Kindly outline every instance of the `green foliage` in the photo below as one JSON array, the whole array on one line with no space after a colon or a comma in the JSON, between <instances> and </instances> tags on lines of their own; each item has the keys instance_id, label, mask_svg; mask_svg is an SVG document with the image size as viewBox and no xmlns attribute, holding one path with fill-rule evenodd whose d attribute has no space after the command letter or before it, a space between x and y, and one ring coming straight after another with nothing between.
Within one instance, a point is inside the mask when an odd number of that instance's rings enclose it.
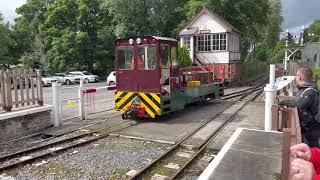
<instances>
[{"instance_id":1,"label":"green foliage","mask_svg":"<svg viewBox=\"0 0 320 180\"><path fill-rule=\"evenodd\" d=\"M316 68L314 69L313 70L313 76L315 79L318 78L317 84L318 86L318 90L320 86L320 68Z\"/></svg>"},{"instance_id":2,"label":"green foliage","mask_svg":"<svg viewBox=\"0 0 320 180\"><path fill-rule=\"evenodd\" d=\"M113 69L114 49L113 43L116 37L155 35L176 38L179 31L186 26L193 16L205 6L212 11L228 21L242 33L241 52L243 58L249 53L250 62L257 59L274 61L282 55L282 49L281 44L278 40L282 18L280 14L281 10L281 0L270 0L266 1L260 0L168 0L90 0L27 0L27 2L16 10L19 15L11 29L0 20L0 50L1 64L20 64L27 68L40 68L48 72L79 70L87 70L105 76ZM191 62L186 48L180 50L181 66L190 66ZM317 30L316 26L311 31Z\"/></svg>"},{"instance_id":3,"label":"green foliage","mask_svg":"<svg viewBox=\"0 0 320 180\"><path fill-rule=\"evenodd\" d=\"M257 60L262 61L264 61L272 63L276 63L281 62L284 56L285 51L284 48L284 43L286 42L278 40L275 45L271 48L266 45L267 44L262 44L256 47L254 53L253 51L249 53L246 59L246 62L253 62ZM255 53L254 55L252 54ZM256 57L253 57L254 56Z\"/></svg>"},{"instance_id":4,"label":"green foliage","mask_svg":"<svg viewBox=\"0 0 320 180\"><path fill-rule=\"evenodd\" d=\"M305 42L320 42L320 19L319 19L317 20L316 20L310 25L308 29L306 29L305 34Z\"/></svg>"},{"instance_id":5,"label":"green foliage","mask_svg":"<svg viewBox=\"0 0 320 180\"><path fill-rule=\"evenodd\" d=\"M192 65L192 61L190 57L189 52L186 46L181 46L183 47L180 47L178 51L179 53L178 61L179 67L187 67Z\"/></svg>"},{"instance_id":6,"label":"green foliage","mask_svg":"<svg viewBox=\"0 0 320 180\"><path fill-rule=\"evenodd\" d=\"M15 43L14 39L12 38L12 34L10 31L9 26L8 24L4 24L3 19L1 13L0 15L0 68L3 69L9 68L10 65L13 65L17 63L16 59L12 55L12 48Z\"/></svg>"},{"instance_id":7,"label":"green foliage","mask_svg":"<svg viewBox=\"0 0 320 180\"><path fill-rule=\"evenodd\" d=\"M253 63L249 62L246 62L241 65L240 74L241 79L243 80L247 80L256 79L258 76L263 75L267 73L268 67L267 63L259 61L257 61Z\"/></svg>"},{"instance_id":8,"label":"green foliage","mask_svg":"<svg viewBox=\"0 0 320 180\"><path fill-rule=\"evenodd\" d=\"M187 0L164 0L160 1L156 0L125 0L117 1L107 0L104 4L108 9L113 18L112 22L115 26L114 34L118 37L122 37L140 35L153 35L169 37L176 37L176 34L173 34L172 30L176 28L181 20L184 18L184 14L181 14L182 9L181 8L186 1Z\"/></svg>"}]
</instances>

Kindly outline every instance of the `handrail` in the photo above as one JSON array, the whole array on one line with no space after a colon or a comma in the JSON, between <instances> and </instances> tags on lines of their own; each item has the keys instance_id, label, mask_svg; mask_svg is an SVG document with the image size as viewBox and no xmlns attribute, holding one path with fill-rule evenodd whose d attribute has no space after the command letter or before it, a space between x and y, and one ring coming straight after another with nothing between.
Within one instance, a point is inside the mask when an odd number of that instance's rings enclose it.
<instances>
[{"instance_id":1,"label":"handrail","mask_svg":"<svg viewBox=\"0 0 320 180\"><path fill-rule=\"evenodd\" d=\"M283 132L282 147L282 163L281 176L281 180L287 180L289 176L290 158L290 147L291 145L298 144L302 142L302 139L300 123L297 108L280 108L280 106L276 104L275 103L272 107L272 130L275 131L279 131ZM282 118L280 119L280 115L279 114L281 113Z\"/></svg>"}]
</instances>

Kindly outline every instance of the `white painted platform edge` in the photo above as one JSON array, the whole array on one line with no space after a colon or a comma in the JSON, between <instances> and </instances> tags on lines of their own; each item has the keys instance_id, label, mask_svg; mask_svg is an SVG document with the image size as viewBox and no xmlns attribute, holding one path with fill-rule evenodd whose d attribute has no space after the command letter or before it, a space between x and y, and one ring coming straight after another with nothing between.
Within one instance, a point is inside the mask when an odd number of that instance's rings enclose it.
<instances>
[{"instance_id":1,"label":"white painted platform edge","mask_svg":"<svg viewBox=\"0 0 320 180\"><path fill-rule=\"evenodd\" d=\"M243 130L245 128L238 128L233 134L217 155L203 172L198 179L199 180L208 180L212 174L215 168L216 168L223 158L228 150L229 150L231 146L238 137Z\"/></svg>"},{"instance_id":2,"label":"white painted platform edge","mask_svg":"<svg viewBox=\"0 0 320 180\"><path fill-rule=\"evenodd\" d=\"M266 132L277 133L282 134L282 132L276 131L267 131L259 129L254 129L246 128L242 128L240 129L253 131L262 132Z\"/></svg>"},{"instance_id":3,"label":"white painted platform edge","mask_svg":"<svg viewBox=\"0 0 320 180\"><path fill-rule=\"evenodd\" d=\"M0 121L3 120L4 120L12 118L19 117L31 114L47 111L51 111L53 107L52 105L43 105L43 106L31 108L30 109L26 109L12 112L8 112L6 113L0 114Z\"/></svg>"}]
</instances>

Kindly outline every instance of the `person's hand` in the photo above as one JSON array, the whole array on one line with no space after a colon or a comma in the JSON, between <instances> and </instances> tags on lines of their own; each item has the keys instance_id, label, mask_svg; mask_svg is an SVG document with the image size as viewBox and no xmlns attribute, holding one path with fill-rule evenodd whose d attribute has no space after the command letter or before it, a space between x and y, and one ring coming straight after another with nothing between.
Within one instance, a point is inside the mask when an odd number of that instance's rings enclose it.
<instances>
[{"instance_id":1,"label":"person's hand","mask_svg":"<svg viewBox=\"0 0 320 180\"><path fill-rule=\"evenodd\" d=\"M295 145L294 145L290 147L291 153L296 154L297 157L300 158L301 158L307 161L310 161L311 157L312 153L311 155L311 150L309 146L303 143Z\"/></svg>"},{"instance_id":2,"label":"person's hand","mask_svg":"<svg viewBox=\"0 0 320 180\"><path fill-rule=\"evenodd\" d=\"M292 180L313 180L314 175L315 177L315 172L313 164L311 162L298 158L292 161L290 165L290 170L289 179Z\"/></svg>"},{"instance_id":3,"label":"person's hand","mask_svg":"<svg viewBox=\"0 0 320 180\"><path fill-rule=\"evenodd\" d=\"M280 105L279 104L279 109L280 111L284 111L288 108L286 106Z\"/></svg>"}]
</instances>

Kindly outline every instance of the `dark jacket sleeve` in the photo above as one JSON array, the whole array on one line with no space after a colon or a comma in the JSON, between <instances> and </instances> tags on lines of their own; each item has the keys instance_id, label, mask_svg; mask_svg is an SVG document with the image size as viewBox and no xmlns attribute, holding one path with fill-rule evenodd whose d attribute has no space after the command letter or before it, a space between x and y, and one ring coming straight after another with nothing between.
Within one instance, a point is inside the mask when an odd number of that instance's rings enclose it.
<instances>
[{"instance_id":1,"label":"dark jacket sleeve","mask_svg":"<svg viewBox=\"0 0 320 180\"><path fill-rule=\"evenodd\" d=\"M306 108L312 105L313 99L314 98L316 98L317 92L311 89L309 89L304 92L298 93L296 97L294 99L290 100L286 100L279 102L279 105L281 105L289 107Z\"/></svg>"}]
</instances>

